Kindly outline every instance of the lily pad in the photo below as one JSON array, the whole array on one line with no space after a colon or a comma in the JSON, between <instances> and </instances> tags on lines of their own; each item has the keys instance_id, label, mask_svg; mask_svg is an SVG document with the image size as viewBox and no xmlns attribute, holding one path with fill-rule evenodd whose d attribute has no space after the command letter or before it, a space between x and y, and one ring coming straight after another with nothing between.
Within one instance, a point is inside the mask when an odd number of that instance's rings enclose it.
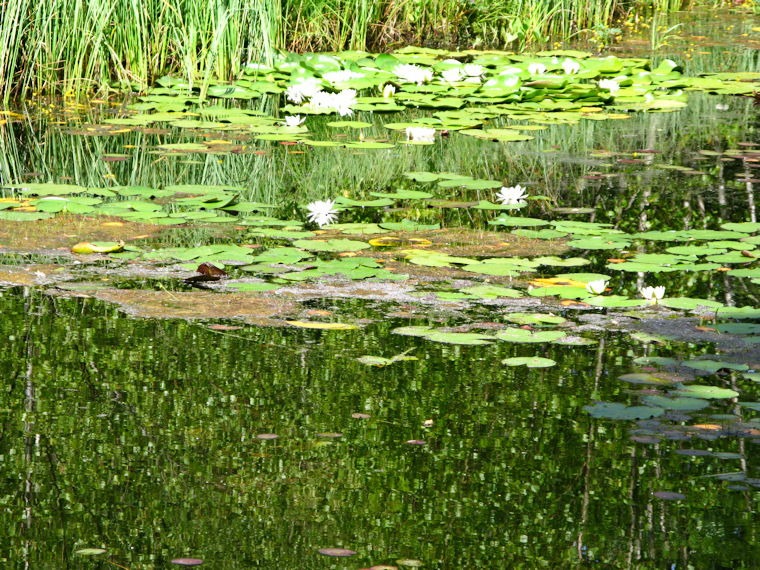
<instances>
[{"instance_id":1,"label":"lily pad","mask_svg":"<svg viewBox=\"0 0 760 570\"><path fill-rule=\"evenodd\" d=\"M534 356L532 357L515 357L502 360L501 363L510 366L520 366L524 365L529 368L541 368L550 367L556 365L556 361L551 359Z\"/></svg>"},{"instance_id":2,"label":"lily pad","mask_svg":"<svg viewBox=\"0 0 760 570\"><path fill-rule=\"evenodd\" d=\"M664 414L665 409L646 406L641 406L627 407L621 403L600 402L595 403L597 404L584 406L584 411L588 412L593 418L601 418L621 420L636 420L659 417Z\"/></svg>"}]
</instances>

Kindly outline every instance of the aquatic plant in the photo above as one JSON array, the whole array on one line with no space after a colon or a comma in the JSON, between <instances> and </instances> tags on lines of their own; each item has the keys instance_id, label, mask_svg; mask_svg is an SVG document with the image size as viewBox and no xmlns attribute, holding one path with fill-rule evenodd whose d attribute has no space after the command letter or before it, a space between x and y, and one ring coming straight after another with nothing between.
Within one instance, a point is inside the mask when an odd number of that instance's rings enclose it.
<instances>
[{"instance_id":1,"label":"aquatic plant","mask_svg":"<svg viewBox=\"0 0 760 570\"><path fill-rule=\"evenodd\" d=\"M604 293L606 289L607 281L602 279L598 280L589 281L586 285L587 291L591 293L596 295L600 295Z\"/></svg>"},{"instance_id":2,"label":"aquatic plant","mask_svg":"<svg viewBox=\"0 0 760 570\"><path fill-rule=\"evenodd\" d=\"M433 76L433 71L429 68L419 66L415 64L401 64L391 69L401 82L412 83L419 85L432 80Z\"/></svg>"},{"instance_id":3,"label":"aquatic plant","mask_svg":"<svg viewBox=\"0 0 760 570\"><path fill-rule=\"evenodd\" d=\"M305 122L306 118L299 115L291 115L284 118L283 126L290 127L297 127Z\"/></svg>"},{"instance_id":4,"label":"aquatic plant","mask_svg":"<svg viewBox=\"0 0 760 570\"><path fill-rule=\"evenodd\" d=\"M407 140L421 141L426 142L430 142L434 141L435 137L436 130L434 128L424 127L407 127L405 130L407 136Z\"/></svg>"},{"instance_id":5,"label":"aquatic plant","mask_svg":"<svg viewBox=\"0 0 760 570\"><path fill-rule=\"evenodd\" d=\"M335 201L328 200L326 201L316 201L308 204L307 208L309 212L308 217L308 221L317 223L321 227L325 225L333 223L337 218L337 209L335 209Z\"/></svg>"},{"instance_id":6,"label":"aquatic plant","mask_svg":"<svg viewBox=\"0 0 760 570\"><path fill-rule=\"evenodd\" d=\"M527 189L519 185L512 187L502 187L500 192L497 193L496 197L500 200L503 205L508 205L524 203L525 191Z\"/></svg>"},{"instance_id":7,"label":"aquatic plant","mask_svg":"<svg viewBox=\"0 0 760 570\"><path fill-rule=\"evenodd\" d=\"M665 287L661 286L653 287L649 286L647 287L643 287L640 291L642 295L645 299L649 300L652 305L657 304L659 300L663 299L665 292Z\"/></svg>"}]
</instances>

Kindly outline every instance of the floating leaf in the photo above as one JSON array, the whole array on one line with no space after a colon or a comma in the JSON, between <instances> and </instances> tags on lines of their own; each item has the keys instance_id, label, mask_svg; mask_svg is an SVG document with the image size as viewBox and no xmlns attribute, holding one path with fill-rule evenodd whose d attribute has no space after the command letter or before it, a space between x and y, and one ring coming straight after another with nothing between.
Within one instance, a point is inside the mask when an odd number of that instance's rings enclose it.
<instances>
[{"instance_id":1,"label":"floating leaf","mask_svg":"<svg viewBox=\"0 0 760 570\"><path fill-rule=\"evenodd\" d=\"M323 548L318 550L319 553L326 556L335 557L347 557L352 556L356 554L356 552L348 549L340 548Z\"/></svg>"},{"instance_id":2,"label":"floating leaf","mask_svg":"<svg viewBox=\"0 0 760 570\"><path fill-rule=\"evenodd\" d=\"M510 366L519 366L524 365L529 368L541 368L555 366L557 362L551 359L534 356L532 357L515 357L502 360L501 363Z\"/></svg>"},{"instance_id":3,"label":"floating leaf","mask_svg":"<svg viewBox=\"0 0 760 570\"><path fill-rule=\"evenodd\" d=\"M592 417L623 420L635 420L659 417L664 413L665 409L645 406L626 407L624 404L605 402L598 402L593 405L584 406L584 410L588 412Z\"/></svg>"},{"instance_id":4,"label":"floating leaf","mask_svg":"<svg viewBox=\"0 0 760 570\"><path fill-rule=\"evenodd\" d=\"M96 556L101 555L107 552L107 549L99 548L84 548L80 549L74 550L74 554L85 556Z\"/></svg>"},{"instance_id":5,"label":"floating leaf","mask_svg":"<svg viewBox=\"0 0 760 570\"><path fill-rule=\"evenodd\" d=\"M118 242L80 242L71 247L71 253L82 254L88 254L99 253L103 254L120 252L123 251L125 244L123 240Z\"/></svg>"},{"instance_id":6,"label":"floating leaf","mask_svg":"<svg viewBox=\"0 0 760 570\"><path fill-rule=\"evenodd\" d=\"M490 344L493 339L493 337L476 333L465 333L449 332L433 331L425 335L425 338L432 341L441 343L461 345L479 345Z\"/></svg>"},{"instance_id":7,"label":"floating leaf","mask_svg":"<svg viewBox=\"0 0 760 570\"><path fill-rule=\"evenodd\" d=\"M534 331L518 328L509 328L497 332L495 336L498 340L520 343L540 343L553 342L565 337L566 333L562 331Z\"/></svg>"},{"instance_id":8,"label":"floating leaf","mask_svg":"<svg viewBox=\"0 0 760 570\"><path fill-rule=\"evenodd\" d=\"M701 370L711 372L716 372L722 369L730 369L734 370L745 371L749 369L748 365L722 361L702 360L688 360L682 362L682 365L698 370Z\"/></svg>"},{"instance_id":9,"label":"floating leaf","mask_svg":"<svg viewBox=\"0 0 760 570\"><path fill-rule=\"evenodd\" d=\"M730 389L704 385L690 385L678 384L679 392L688 397L710 399L726 399L736 397L740 394L739 393Z\"/></svg>"},{"instance_id":10,"label":"floating leaf","mask_svg":"<svg viewBox=\"0 0 760 570\"><path fill-rule=\"evenodd\" d=\"M329 323L315 322L293 321L285 321L290 325L302 328L332 330L350 330L360 328L358 326L342 323Z\"/></svg>"},{"instance_id":11,"label":"floating leaf","mask_svg":"<svg viewBox=\"0 0 760 570\"><path fill-rule=\"evenodd\" d=\"M675 397L671 398L657 395L653 395L642 398L642 402L652 406L671 410L686 411L694 411L703 409L709 406L709 402L704 399L685 397Z\"/></svg>"},{"instance_id":12,"label":"floating leaf","mask_svg":"<svg viewBox=\"0 0 760 570\"><path fill-rule=\"evenodd\" d=\"M660 491L652 493L655 497L666 500L683 500L687 497L684 494L676 492Z\"/></svg>"},{"instance_id":13,"label":"floating leaf","mask_svg":"<svg viewBox=\"0 0 760 570\"><path fill-rule=\"evenodd\" d=\"M320 240L295 240L292 246L312 251L337 252L348 252L357 251L370 248L370 244L365 242L346 239L331 239L326 241Z\"/></svg>"}]
</instances>

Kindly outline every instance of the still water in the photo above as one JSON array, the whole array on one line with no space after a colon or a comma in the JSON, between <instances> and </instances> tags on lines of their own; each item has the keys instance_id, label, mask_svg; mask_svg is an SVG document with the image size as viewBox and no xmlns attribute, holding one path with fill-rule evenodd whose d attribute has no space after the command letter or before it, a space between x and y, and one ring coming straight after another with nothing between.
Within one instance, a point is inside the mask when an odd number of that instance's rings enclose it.
<instances>
[{"instance_id":1,"label":"still water","mask_svg":"<svg viewBox=\"0 0 760 570\"><path fill-rule=\"evenodd\" d=\"M450 345L393 333L394 328L423 325L487 330L526 306L505 299L460 304L320 299L300 304L303 310L328 311L362 325L354 330L308 330L237 322L138 318L86 296L67 296L45 287L8 287L0 291L0 560L9 568L170 568L181 557L204 560L204 568L753 568L759 558L757 505L760 424L753 409L736 403L758 401L755 343L718 336L702 337L696 327L704 323L679 321L666 339L632 335L640 315L606 313L605 309L528 304L528 312L552 312L589 345L496 343L479 346ZM591 209L579 220L609 224L627 233L718 228L725 222L756 222L756 156L736 151L755 148L758 113L748 98L689 93L689 106L677 113L642 113L623 121L552 125L532 142L513 146L453 138L435 147L403 149L394 165L348 152L299 154L277 147L268 157L217 156L170 163L145 151L132 163L97 160L165 133L82 139L42 116L9 126L2 138L4 183L23 179L25 172L76 178L81 185L101 183L110 174L132 184L228 183L231 179L254 189L251 199L272 200L279 191L301 199L322 198L330 184L388 190L404 183L400 173L416 170L464 172L540 188L554 206ZM662 376L674 381L734 390L740 397L709 399L702 410L670 410L655 420L593 419L582 409L598 401L637 405L659 387L619 376L659 370L643 357L665 357L677 360ZM613 293L634 296L642 285L665 284L669 295L715 300L736 306L759 306L757 283L716 271L648 275L616 273L610 282ZM488 230L482 218L459 210L437 210L419 215L452 226ZM737 64L731 71L757 71L756 52L740 47L722 58ZM610 272L607 251L587 251L584 271ZM504 366L502 360L514 357L544 357L557 363L550 367ZM360 356L409 356L385 367L364 365ZM696 372L684 362L710 357L716 369ZM319 549L350 549L351 557L326 556ZM705 48L704 61L712 62L726 47ZM80 548L107 548L101 556L74 554ZM31 265L17 256L2 256L7 263ZM647 253L661 253L669 244L651 245ZM697 58L688 62L689 72L699 74ZM563 216L544 207L545 218Z\"/></svg>"}]
</instances>

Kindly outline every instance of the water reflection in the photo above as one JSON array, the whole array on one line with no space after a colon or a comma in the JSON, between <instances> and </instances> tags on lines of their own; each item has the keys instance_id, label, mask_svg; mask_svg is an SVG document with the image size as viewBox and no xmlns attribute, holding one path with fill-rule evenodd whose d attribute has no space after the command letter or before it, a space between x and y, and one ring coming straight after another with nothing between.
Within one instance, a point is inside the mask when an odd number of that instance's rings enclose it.
<instances>
[{"instance_id":1,"label":"water reflection","mask_svg":"<svg viewBox=\"0 0 760 570\"><path fill-rule=\"evenodd\" d=\"M655 444L632 444L628 423L590 421L578 410L592 399L621 400L627 388L615 378L630 370L631 354L640 354L639 346L617 333L601 332L597 347L540 347L539 354L559 361L556 368L526 370L499 365L502 358L535 352L520 345L452 347L388 333L400 320L379 321L360 331L309 331L248 327L225 335L197 323L129 318L102 304L83 299L55 299L28 289L4 292L0 368L7 382L2 410L3 514L7 535L0 555L12 564L88 566L71 552L83 546L107 546L111 560L129 568L153 568L181 556L196 556L218 567L318 567L332 564L317 553L318 548L345 547L359 552L344 564L356 568L414 558L432 567L565 566L583 562L638 567L654 564L749 565L757 555L753 491L735 491L703 475L730 470L718 459L674 454L682 446L741 452L747 472L755 468L754 446L734 437L705 442L659 438ZM362 354L397 354L409 349L420 359L383 368L364 366L355 360ZM653 496L656 491L682 491L686 501L668 501ZM354 304L350 309L374 318L375 312ZM277 440L257 439L264 433L278 434Z\"/></svg>"}]
</instances>

